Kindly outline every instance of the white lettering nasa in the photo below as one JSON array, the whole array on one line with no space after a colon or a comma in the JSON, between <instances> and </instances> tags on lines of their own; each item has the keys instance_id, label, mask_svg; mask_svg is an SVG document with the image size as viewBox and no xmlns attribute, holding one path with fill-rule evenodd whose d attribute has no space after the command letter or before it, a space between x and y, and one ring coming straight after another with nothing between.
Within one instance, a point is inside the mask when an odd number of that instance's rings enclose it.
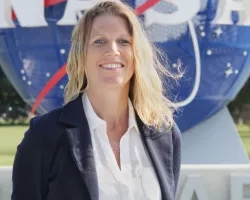
<instances>
[{"instance_id":1,"label":"white lettering nasa","mask_svg":"<svg viewBox=\"0 0 250 200\"><path fill-rule=\"evenodd\" d=\"M66 8L63 16L61 20L59 20L57 24L60 25L72 25L76 24L77 20L76 16L81 14L81 11L83 11L87 9L93 5L94 1L92 0L86 0L82 1L78 0L70 0L67 2L67 6Z\"/></svg>"},{"instance_id":2,"label":"white lettering nasa","mask_svg":"<svg viewBox=\"0 0 250 200\"><path fill-rule=\"evenodd\" d=\"M237 11L239 15L239 20L237 24L237 25L246 26L250 26L250 1L248 0L220 0L218 6L216 16L213 22L211 23L220 24L232 24L231 13L233 11Z\"/></svg>"},{"instance_id":3,"label":"white lettering nasa","mask_svg":"<svg viewBox=\"0 0 250 200\"><path fill-rule=\"evenodd\" d=\"M0 28L10 28L15 27L15 26L12 20L12 9L14 10L17 17L21 26L24 27L29 27L46 26L48 25L45 19L44 14L44 0L27 0L23 1L17 0L1 0L0 3Z\"/></svg>"},{"instance_id":4,"label":"white lettering nasa","mask_svg":"<svg viewBox=\"0 0 250 200\"><path fill-rule=\"evenodd\" d=\"M12 20L12 10L13 8L21 27L33 27L48 26L44 16L44 0L28 0L24 1L16 0L0 0L0 28L11 28L15 27L15 26ZM164 1L172 3L176 5L178 9L175 12L167 14L160 13L151 8L144 13L145 17L145 25L148 26L153 23L166 24L177 24L181 23L186 22L191 19L196 15L200 8L200 0L164 0ZM237 25L250 26L250 0L220 0L219 2L216 16L212 23L219 24L232 24L231 12L236 10L239 14L239 21ZM94 2L93 0L68 0L66 8L62 19L58 21L57 25L74 25L77 21L77 15L83 11L89 8Z\"/></svg>"},{"instance_id":5,"label":"white lettering nasa","mask_svg":"<svg viewBox=\"0 0 250 200\"><path fill-rule=\"evenodd\" d=\"M193 197L194 193L196 194L196 198L199 200L209 200L208 195L208 194L204 185L204 183L201 175L192 175L192 174L187 176L185 182L184 181L184 186L181 193L179 199L177 200L191 200Z\"/></svg>"},{"instance_id":6,"label":"white lettering nasa","mask_svg":"<svg viewBox=\"0 0 250 200\"><path fill-rule=\"evenodd\" d=\"M179 195L178 200L192 200L195 194L197 200L209 200L210 198L209 192L211 192L211 185L205 184L204 183L204 177L198 174L188 174L186 178L181 191ZM250 199L245 197L249 194L249 187L245 187L250 185L250 174L231 173L233 174L229 174L230 179L229 188L228 188L230 192L226 196L230 196L230 200L245 200Z\"/></svg>"}]
</instances>

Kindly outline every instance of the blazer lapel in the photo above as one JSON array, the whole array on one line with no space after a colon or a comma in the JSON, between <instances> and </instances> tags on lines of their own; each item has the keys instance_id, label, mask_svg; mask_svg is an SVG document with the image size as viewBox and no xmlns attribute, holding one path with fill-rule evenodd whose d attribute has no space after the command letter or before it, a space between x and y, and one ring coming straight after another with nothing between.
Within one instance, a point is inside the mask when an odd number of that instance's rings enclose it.
<instances>
[{"instance_id":1,"label":"blazer lapel","mask_svg":"<svg viewBox=\"0 0 250 200\"><path fill-rule=\"evenodd\" d=\"M81 95L79 95L76 99L72 101L65 105L59 121L64 124L67 125L65 130L69 143L70 151L74 161L77 168L80 173L86 187L87 187L91 200L98 200L99 197L98 192L98 184L95 164L93 148L92 145L90 132L87 120L84 112Z\"/></svg>"},{"instance_id":2,"label":"blazer lapel","mask_svg":"<svg viewBox=\"0 0 250 200\"><path fill-rule=\"evenodd\" d=\"M88 190L91 200L99 200L98 188L98 184L93 149L92 145L90 132L87 120L84 112L81 95L79 95L76 99L72 101L65 105L62 113L59 120L61 124L62 123L67 126L65 130L69 143L71 154L76 166L80 173L84 183ZM136 113L136 118L139 130L140 130L145 147L148 152L158 178L161 189L162 195L162 200L172 200L175 198L170 194L174 194L174 189L173 162L173 151L172 136L171 132L159 132L152 128L146 126L140 119Z\"/></svg>"},{"instance_id":3,"label":"blazer lapel","mask_svg":"<svg viewBox=\"0 0 250 200\"><path fill-rule=\"evenodd\" d=\"M148 127L142 122L138 116L137 117L137 121L138 127L142 136L142 139L144 143L145 147L148 152L154 168L158 178L161 189L162 196L162 200L174 200L174 196L172 196L174 190L175 190L173 170L173 150L172 133L169 131L163 130L165 131L161 132L158 131L153 128Z\"/></svg>"}]
</instances>

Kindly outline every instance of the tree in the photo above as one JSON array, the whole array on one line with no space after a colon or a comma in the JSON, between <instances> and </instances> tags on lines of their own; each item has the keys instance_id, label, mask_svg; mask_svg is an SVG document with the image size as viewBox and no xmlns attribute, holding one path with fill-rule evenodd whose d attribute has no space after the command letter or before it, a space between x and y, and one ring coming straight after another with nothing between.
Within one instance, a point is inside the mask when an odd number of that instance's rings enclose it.
<instances>
[{"instance_id":1,"label":"tree","mask_svg":"<svg viewBox=\"0 0 250 200\"><path fill-rule=\"evenodd\" d=\"M247 82L241 90L237 96L229 105L229 109L232 115L236 122L237 122L240 120L241 120L246 123L250 123L250 77Z\"/></svg>"},{"instance_id":2,"label":"tree","mask_svg":"<svg viewBox=\"0 0 250 200\"><path fill-rule=\"evenodd\" d=\"M8 123L10 124L21 123L27 118L28 112L28 108L27 104L26 104L15 90L8 80L0 66L0 123Z\"/></svg>"}]
</instances>

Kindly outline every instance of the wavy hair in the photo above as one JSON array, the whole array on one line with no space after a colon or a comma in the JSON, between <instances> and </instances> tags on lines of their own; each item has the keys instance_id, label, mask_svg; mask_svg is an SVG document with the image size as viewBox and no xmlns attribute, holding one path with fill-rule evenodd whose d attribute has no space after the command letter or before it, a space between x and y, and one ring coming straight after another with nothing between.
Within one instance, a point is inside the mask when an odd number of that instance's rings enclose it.
<instances>
[{"instance_id":1,"label":"wavy hair","mask_svg":"<svg viewBox=\"0 0 250 200\"><path fill-rule=\"evenodd\" d=\"M106 15L118 16L124 18L127 22L129 31L132 37L132 46L134 54L134 58L135 72L130 83L130 87L129 96L136 112L145 125L149 126L153 126L159 129L164 125L171 129L174 122L173 117L173 111L175 110L175 106L164 94L164 80L167 77L176 78L167 69L167 67L162 65L158 56L160 52L149 40L134 11L131 7L119 1L107 0L102 0L89 9L85 11L83 15L75 26L73 30L71 41L71 47L67 63L67 68L68 82L65 88L64 97L64 102L65 104L74 99L87 88L88 83L85 71L85 63L87 52L86 46L88 42L93 21L97 16Z\"/></svg>"}]
</instances>

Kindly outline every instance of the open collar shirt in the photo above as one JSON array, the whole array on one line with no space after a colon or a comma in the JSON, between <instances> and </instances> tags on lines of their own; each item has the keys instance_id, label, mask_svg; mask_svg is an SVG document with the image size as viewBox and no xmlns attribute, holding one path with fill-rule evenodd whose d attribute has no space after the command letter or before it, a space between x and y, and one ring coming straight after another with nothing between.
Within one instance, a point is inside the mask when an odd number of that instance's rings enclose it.
<instances>
[{"instance_id":1,"label":"open collar shirt","mask_svg":"<svg viewBox=\"0 0 250 200\"><path fill-rule=\"evenodd\" d=\"M107 132L107 126L106 122L97 116L86 93L86 91L82 96L83 105L89 126L90 130L92 143L94 151L95 160L98 182L99 200L161 200L161 192L159 183L156 174L142 141L141 136L136 123L134 109L130 100L129 101L129 120L127 132L122 137L120 141L120 169L117 164L116 159L108 139Z\"/></svg>"}]
</instances>

